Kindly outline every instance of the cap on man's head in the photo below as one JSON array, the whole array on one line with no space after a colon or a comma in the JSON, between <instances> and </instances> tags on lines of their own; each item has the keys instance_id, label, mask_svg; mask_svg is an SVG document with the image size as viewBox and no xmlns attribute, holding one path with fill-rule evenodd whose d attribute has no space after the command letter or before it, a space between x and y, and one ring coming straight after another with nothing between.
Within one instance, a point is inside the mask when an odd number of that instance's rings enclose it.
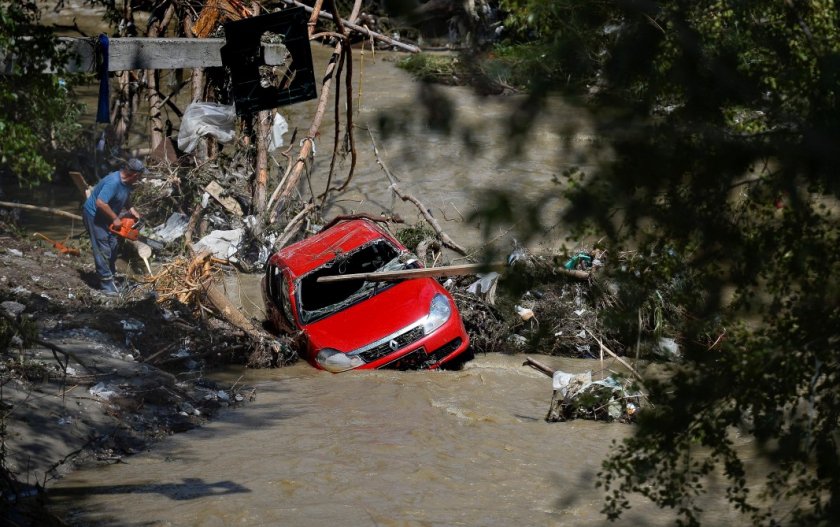
<instances>
[{"instance_id":1,"label":"cap on man's head","mask_svg":"<svg viewBox=\"0 0 840 527\"><path fill-rule=\"evenodd\" d=\"M140 160L136 158L131 158L126 164L126 168L130 171L141 174L145 173L146 169L144 163Z\"/></svg>"}]
</instances>

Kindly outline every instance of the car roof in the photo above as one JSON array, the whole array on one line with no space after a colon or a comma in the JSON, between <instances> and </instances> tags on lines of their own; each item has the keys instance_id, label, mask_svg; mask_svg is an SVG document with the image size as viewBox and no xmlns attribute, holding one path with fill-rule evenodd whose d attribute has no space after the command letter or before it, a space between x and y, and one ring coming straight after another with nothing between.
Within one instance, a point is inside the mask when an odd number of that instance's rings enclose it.
<instances>
[{"instance_id":1,"label":"car roof","mask_svg":"<svg viewBox=\"0 0 840 527\"><path fill-rule=\"evenodd\" d=\"M289 269L294 277L301 276L333 259L339 254L351 251L365 244L375 240L385 238L402 251L403 247L388 233L372 221L365 219L344 220L314 235L282 249L271 258L271 263L283 266Z\"/></svg>"}]
</instances>

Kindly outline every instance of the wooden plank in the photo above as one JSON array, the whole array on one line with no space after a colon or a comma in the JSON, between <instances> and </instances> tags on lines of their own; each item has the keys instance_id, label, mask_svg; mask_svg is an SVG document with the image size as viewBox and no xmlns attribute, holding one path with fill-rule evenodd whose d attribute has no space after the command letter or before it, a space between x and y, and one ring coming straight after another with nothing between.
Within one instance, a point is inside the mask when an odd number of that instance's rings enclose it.
<instances>
[{"instance_id":1,"label":"wooden plank","mask_svg":"<svg viewBox=\"0 0 840 527\"><path fill-rule=\"evenodd\" d=\"M438 267L381 272L349 274L343 275L323 276L318 278L316 282L323 283L359 279L370 281L392 281L404 279L434 277L440 277L468 275L495 270L500 270L505 267L505 263L496 263L492 264L465 264L442 267Z\"/></svg>"},{"instance_id":2,"label":"wooden plank","mask_svg":"<svg viewBox=\"0 0 840 527\"><path fill-rule=\"evenodd\" d=\"M221 49L225 43L225 39L213 38L154 38L125 37L109 39L109 71L116 71L146 69L175 69L217 67L222 66ZM83 38L59 37L60 45L66 46L72 56L66 65L66 72L96 72L96 38ZM267 65L281 65L285 63L289 54L284 44L263 44L263 56ZM55 73L55 68L45 70L45 73ZM0 61L6 60L1 54Z\"/></svg>"},{"instance_id":3,"label":"wooden plank","mask_svg":"<svg viewBox=\"0 0 840 527\"><path fill-rule=\"evenodd\" d=\"M320 283L324 283L363 279L367 281L394 281L404 279L434 277L459 276L476 274L491 271L501 271L508 268L507 264L500 262L487 264L467 264L439 267L380 272L325 276L319 277L316 281ZM577 270L568 270L561 267L553 269L554 273L563 275L580 280L588 280L591 275L589 271Z\"/></svg>"}]
</instances>

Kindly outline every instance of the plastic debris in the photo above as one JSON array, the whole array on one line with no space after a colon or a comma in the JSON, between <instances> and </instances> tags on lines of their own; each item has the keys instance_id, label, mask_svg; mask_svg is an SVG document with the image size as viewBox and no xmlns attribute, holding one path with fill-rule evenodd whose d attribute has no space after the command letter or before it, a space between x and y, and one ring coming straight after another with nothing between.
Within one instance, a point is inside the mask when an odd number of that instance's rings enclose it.
<instances>
[{"instance_id":1,"label":"plastic debris","mask_svg":"<svg viewBox=\"0 0 840 527\"><path fill-rule=\"evenodd\" d=\"M468 286L467 291L468 292L481 298L490 305L494 304L496 289L500 275L496 272L491 272L484 274L479 274L477 280Z\"/></svg>"},{"instance_id":2,"label":"plastic debris","mask_svg":"<svg viewBox=\"0 0 840 527\"><path fill-rule=\"evenodd\" d=\"M117 391L103 382L100 382L94 386L89 389L89 393L95 397L105 400L108 400L117 395Z\"/></svg>"},{"instance_id":3,"label":"plastic debris","mask_svg":"<svg viewBox=\"0 0 840 527\"><path fill-rule=\"evenodd\" d=\"M268 151L271 152L285 145L284 142L283 135L287 133L289 128L287 123L283 116L277 113L274 118L269 139Z\"/></svg>"},{"instance_id":4,"label":"plastic debris","mask_svg":"<svg viewBox=\"0 0 840 527\"><path fill-rule=\"evenodd\" d=\"M573 374L560 371L556 371L551 379L554 391L550 408L546 417L547 421L556 422L579 418L597 420L629 422L633 420L641 404L642 393L634 389L630 381L612 376L593 382L591 372L580 374Z\"/></svg>"},{"instance_id":5,"label":"plastic debris","mask_svg":"<svg viewBox=\"0 0 840 527\"><path fill-rule=\"evenodd\" d=\"M206 250L210 251L214 257L222 259L228 259L236 253L243 237L244 229L240 228L231 230L215 230L197 242L195 245L197 251Z\"/></svg>"},{"instance_id":6,"label":"plastic debris","mask_svg":"<svg viewBox=\"0 0 840 527\"><path fill-rule=\"evenodd\" d=\"M534 319L535 315L532 309L521 307L523 306L515 306L515 310L520 317L523 321L527 321L533 319Z\"/></svg>"},{"instance_id":7,"label":"plastic debris","mask_svg":"<svg viewBox=\"0 0 840 527\"><path fill-rule=\"evenodd\" d=\"M194 151L200 138L206 135L210 135L216 138L219 142L224 143L232 141L235 136L234 124L236 116L234 106L208 102L195 102L190 104L184 112L178 137L178 148L187 153Z\"/></svg>"},{"instance_id":8,"label":"plastic debris","mask_svg":"<svg viewBox=\"0 0 840 527\"><path fill-rule=\"evenodd\" d=\"M189 221L189 217L185 214L176 212L169 216L164 224L159 225L153 229L154 238L165 243L171 242L181 237L185 234Z\"/></svg>"}]
</instances>

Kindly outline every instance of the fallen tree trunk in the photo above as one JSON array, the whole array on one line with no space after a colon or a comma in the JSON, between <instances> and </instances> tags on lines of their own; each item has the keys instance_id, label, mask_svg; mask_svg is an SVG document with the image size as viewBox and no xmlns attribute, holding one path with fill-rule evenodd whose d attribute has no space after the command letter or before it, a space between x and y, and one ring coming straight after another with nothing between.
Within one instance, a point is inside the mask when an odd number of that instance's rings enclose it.
<instances>
[{"instance_id":1,"label":"fallen tree trunk","mask_svg":"<svg viewBox=\"0 0 840 527\"><path fill-rule=\"evenodd\" d=\"M214 307L219 316L233 326L243 331L250 339L254 348L249 365L270 366L280 366L294 362L297 358L297 353L292 339L288 337L278 337L257 326L240 311L230 300L215 280L211 278L201 283L201 290L205 299ZM187 275L192 275L194 269L204 268L211 263L211 254L207 251L197 254L193 246L189 245L190 251L195 255L188 268Z\"/></svg>"},{"instance_id":2,"label":"fallen tree trunk","mask_svg":"<svg viewBox=\"0 0 840 527\"><path fill-rule=\"evenodd\" d=\"M24 204L7 202L0 201L0 207L11 208L44 212L80 221L82 221L82 216L57 209L45 207Z\"/></svg>"}]
</instances>

